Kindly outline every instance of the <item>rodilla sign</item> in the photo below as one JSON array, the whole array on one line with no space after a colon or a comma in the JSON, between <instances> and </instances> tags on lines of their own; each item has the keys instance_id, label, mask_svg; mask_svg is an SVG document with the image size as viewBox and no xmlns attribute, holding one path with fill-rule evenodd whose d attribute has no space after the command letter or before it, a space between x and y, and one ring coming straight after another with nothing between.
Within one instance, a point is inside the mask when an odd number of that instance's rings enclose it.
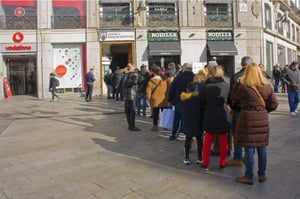
<instances>
[{"instance_id":1,"label":"rodilla sign","mask_svg":"<svg viewBox=\"0 0 300 199\"><path fill-rule=\"evenodd\" d=\"M23 33L19 32L15 32L12 36L12 42L13 40L14 44L0 44L0 52L32 52L36 52L36 44L28 43L22 43L25 37Z\"/></svg>"}]
</instances>

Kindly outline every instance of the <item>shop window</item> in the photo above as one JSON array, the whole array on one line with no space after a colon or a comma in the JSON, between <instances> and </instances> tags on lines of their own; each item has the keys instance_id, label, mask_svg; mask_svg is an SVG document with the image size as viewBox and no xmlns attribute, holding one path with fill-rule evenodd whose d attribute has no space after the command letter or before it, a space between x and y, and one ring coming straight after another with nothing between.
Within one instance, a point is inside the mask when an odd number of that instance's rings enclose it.
<instances>
[{"instance_id":1,"label":"shop window","mask_svg":"<svg viewBox=\"0 0 300 199\"><path fill-rule=\"evenodd\" d=\"M58 88L58 92L62 93L71 92L79 92L83 86L83 60L82 53L83 55L82 45L78 44L53 44L53 70L57 75L57 79L59 80L60 84Z\"/></svg>"},{"instance_id":2,"label":"shop window","mask_svg":"<svg viewBox=\"0 0 300 199\"><path fill-rule=\"evenodd\" d=\"M37 13L36 0L29 0L25 1L19 0L11 1L13 0L1 0L0 3L0 29L36 29L37 27Z\"/></svg>"},{"instance_id":3,"label":"shop window","mask_svg":"<svg viewBox=\"0 0 300 199\"><path fill-rule=\"evenodd\" d=\"M133 24L133 19L132 12L131 3L104 3L100 5L100 27L122 26L132 26Z\"/></svg>"},{"instance_id":4,"label":"shop window","mask_svg":"<svg viewBox=\"0 0 300 199\"><path fill-rule=\"evenodd\" d=\"M171 3L167 2L167 3L162 2L156 3L148 2L147 7L147 25L150 26L178 26L178 13L177 4L175 3Z\"/></svg>"},{"instance_id":5,"label":"shop window","mask_svg":"<svg viewBox=\"0 0 300 199\"><path fill-rule=\"evenodd\" d=\"M206 4L206 25L210 27L231 27L233 24L232 12L232 8L231 4Z\"/></svg>"},{"instance_id":6,"label":"shop window","mask_svg":"<svg viewBox=\"0 0 300 199\"><path fill-rule=\"evenodd\" d=\"M66 1L56 0L52 0L53 11L52 18L51 23L52 21L52 28L55 29L76 29L85 28L86 26L86 16L85 5L86 1L84 0L72 0Z\"/></svg>"}]
</instances>

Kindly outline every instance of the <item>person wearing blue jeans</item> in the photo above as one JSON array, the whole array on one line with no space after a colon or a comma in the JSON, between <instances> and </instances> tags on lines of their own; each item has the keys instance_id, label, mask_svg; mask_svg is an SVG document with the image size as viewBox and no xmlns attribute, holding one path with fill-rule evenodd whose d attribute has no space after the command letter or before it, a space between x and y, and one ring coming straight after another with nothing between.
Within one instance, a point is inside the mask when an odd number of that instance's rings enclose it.
<instances>
[{"instance_id":1,"label":"person wearing blue jeans","mask_svg":"<svg viewBox=\"0 0 300 199\"><path fill-rule=\"evenodd\" d=\"M237 164L235 165L231 165L229 162L228 166L242 166L242 161L241 163L242 157L242 151L243 151L242 147L235 144L234 143L234 148L233 159L241 162L237 162ZM232 120L232 132L234 136L234 134L237 121L240 111L235 110L233 111Z\"/></svg>"},{"instance_id":2,"label":"person wearing blue jeans","mask_svg":"<svg viewBox=\"0 0 300 199\"><path fill-rule=\"evenodd\" d=\"M231 107L233 111L231 133L234 138L235 136L235 131L236 125L240 111L241 111L241 104L240 102L235 100L235 101L231 99L231 95L233 88L235 85L244 74L249 63L250 64L252 62L252 58L248 56L244 56L243 58L242 56L241 63L242 69L233 75L230 80L230 92L229 101L228 103ZM234 154L233 158L227 161L227 166L236 166L240 167L243 166L242 157L242 147L237 145L238 144L234 144Z\"/></svg>"},{"instance_id":3,"label":"person wearing blue jeans","mask_svg":"<svg viewBox=\"0 0 300 199\"><path fill-rule=\"evenodd\" d=\"M268 113L277 109L278 103L272 87L264 76L258 65L254 63L250 63L247 67L245 73L233 87L231 95L231 99L240 103L241 109L235 127L234 143L238 146L241 146L245 148L245 175L236 178L236 182L250 185L254 185L253 170L255 149L257 149L258 159L258 181L263 183L266 179L266 168L267 160L266 162L267 155L266 148L269 144L270 125Z\"/></svg>"},{"instance_id":4,"label":"person wearing blue jeans","mask_svg":"<svg viewBox=\"0 0 300 199\"><path fill-rule=\"evenodd\" d=\"M143 113L142 111L143 116L146 116L147 101L146 94L144 93L139 93L137 94L136 103L136 107L137 111L136 114L137 116L141 116L140 111L141 107L142 109Z\"/></svg>"},{"instance_id":5,"label":"person wearing blue jeans","mask_svg":"<svg viewBox=\"0 0 300 199\"><path fill-rule=\"evenodd\" d=\"M288 99L290 111L290 115L295 116L298 114L297 107L300 100L300 70L298 69L299 65L298 62L294 61L290 64L289 68L287 68L282 77L282 81L283 81L288 85L287 89L288 95Z\"/></svg>"},{"instance_id":6,"label":"person wearing blue jeans","mask_svg":"<svg viewBox=\"0 0 300 199\"><path fill-rule=\"evenodd\" d=\"M259 182L264 182L266 179L266 175L265 171L266 171L267 160L267 156L266 147L264 146L262 147L245 147L245 169L246 167L245 173L245 177L250 180L253 181L254 176L253 173L254 159L255 149L257 150L258 158L258 170ZM249 183L252 184L254 183Z\"/></svg>"},{"instance_id":7,"label":"person wearing blue jeans","mask_svg":"<svg viewBox=\"0 0 300 199\"><path fill-rule=\"evenodd\" d=\"M192 82L194 77L194 74L192 70L193 69L191 64L189 63L185 63L182 67L182 72L174 78L169 91L168 101L170 105L174 105L175 107L175 111L173 124L172 135L168 139L173 141L177 139L179 135L181 128L182 112L182 108L180 104L180 93L185 92L187 87L188 83Z\"/></svg>"},{"instance_id":8,"label":"person wearing blue jeans","mask_svg":"<svg viewBox=\"0 0 300 199\"><path fill-rule=\"evenodd\" d=\"M174 118L172 132L172 134L169 139L172 140L176 140L178 137L181 129L182 117L182 107L181 109L180 104L177 104L175 105Z\"/></svg>"},{"instance_id":9,"label":"person wearing blue jeans","mask_svg":"<svg viewBox=\"0 0 300 199\"><path fill-rule=\"evenodd\" d=\"M296 113L297 115L298 111L297 110L298 104L300 100L300 92L294 91L291 89L289 89L288 92L288 99L290 111L291 115L292 113Z\"/></svg>"},{"instance_id":10,"label":"person wearing blue jeans","mask_svg":"<svg viewBox=\"0 0 300 199\"><path fill-rule=\"evenodd\" d=\"M280 84L281 71L280 64L276 64L273 69L272 74L273 72L274 86L274 92L278 93L279 84Z\"/></svg>"}]
</instances>

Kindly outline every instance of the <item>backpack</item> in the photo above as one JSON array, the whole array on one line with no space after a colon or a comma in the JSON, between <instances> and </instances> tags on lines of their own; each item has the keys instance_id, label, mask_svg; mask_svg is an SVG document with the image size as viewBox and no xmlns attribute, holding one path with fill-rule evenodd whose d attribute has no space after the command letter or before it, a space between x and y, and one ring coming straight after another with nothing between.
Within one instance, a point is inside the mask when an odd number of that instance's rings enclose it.
<instances>
[{"instance_id":1,"label":"backpack","mask_svg":"<svg viewBox=\"0 0 300 199\"><path fill-rule=\"evenodd\" d=\"M59 86L60 84L59 80L55 78L55 86Z\"/></svg>"}]
</instances>

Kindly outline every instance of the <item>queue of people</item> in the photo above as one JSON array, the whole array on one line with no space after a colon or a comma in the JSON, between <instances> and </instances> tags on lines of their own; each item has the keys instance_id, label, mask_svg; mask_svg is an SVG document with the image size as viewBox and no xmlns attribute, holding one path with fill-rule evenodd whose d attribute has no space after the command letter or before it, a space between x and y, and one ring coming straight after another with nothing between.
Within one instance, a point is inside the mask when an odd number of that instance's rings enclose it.
<instances>
[{"instance_id":1,"label":"queue of people","mask_svg":"<svg viewBox=\"0 0 300 199\"><path fill-rule=\"evenodd\" d=\"M192 72L192 65L188 63L183 64L178 72L174 63L170 63L165 69L158 66L152 66L149 71L144 64L139 71L134 64L129 63L122 73L119 68L113 73L108 73L113 90L120 92L120 96L115 95L107 97L124 100L125 113L129 131L140 131L135 122L135 117L141 115L146 116L146 108L150 106L153 123L151 131L159 131L158 123L163 109L174 109L174 118L172 131L169 140L173 141L178 139L179 133L185 133L184 154L183 163L187 165L191 164L190 157L190 152L193 136L197 141L197 158L196 162L205 171L209 170L211 147L215 137L218 141L218 148L220 157L219 164L220 170L230 166L245 166L245 175L236 178L236 182L252 185L254 181L253 169L255 149L258 156L258 180L263 183L266 179L267 149L270 129L268 116L269 112L276 110L278 104L275 94L279 88L280 82L286 83L291 115L297 115L297 106L300 99L300 74L298 62L293 62L282 71L279 65L275 65L273 73L274 86L263 71L261 65L254 63L251 57L246 56L241 59L241 70L236 73L229 79L225 77L223 67L212 61L196 75ZM233 143L233 157L227 161L228 151L231 147Z\"/></svg>"}]
</instances>

